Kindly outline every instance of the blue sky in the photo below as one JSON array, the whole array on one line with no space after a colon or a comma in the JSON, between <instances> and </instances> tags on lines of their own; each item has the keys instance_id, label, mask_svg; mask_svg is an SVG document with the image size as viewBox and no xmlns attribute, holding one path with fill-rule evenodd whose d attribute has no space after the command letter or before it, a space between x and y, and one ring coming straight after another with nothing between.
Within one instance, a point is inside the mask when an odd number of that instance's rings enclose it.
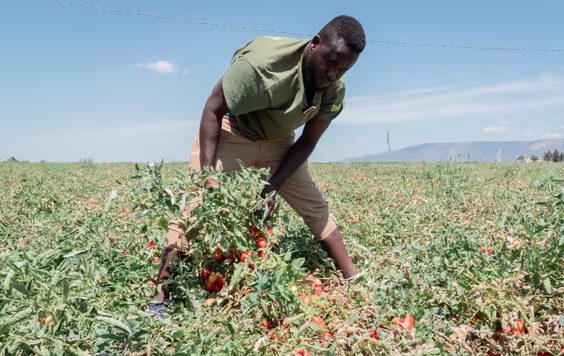
<instances>
[{"instance_id":1,"label":"blue sky","mask_svg":"<svg viewBox=\"0 0 564 356\"><path fill-rule=\"evenodd\" d=\"M160 20L156 18L107 12L45 0L4 0L0 4L0 160L13 156L24 160L75 161L85 157L99 161L186 161L199 124L202 107L213 85L227 68L231 55L239 46L265 33ZM346 108L326 132L311 159L315 161L328 161L386 150L386 131L390 130L392 149L426 142L522 140L564 136L564 52L532 52L490 51L387 45L370 42L358 62L346 75L347 91ZM86 4L191 19L285 31L313 34L335 15L346 14L357 17L364 26L368 39L497 47L564 48L562 37L564 30L564 1L285 1L205 2L137 0L76 0Z\"/></svg>"}]
</instances>

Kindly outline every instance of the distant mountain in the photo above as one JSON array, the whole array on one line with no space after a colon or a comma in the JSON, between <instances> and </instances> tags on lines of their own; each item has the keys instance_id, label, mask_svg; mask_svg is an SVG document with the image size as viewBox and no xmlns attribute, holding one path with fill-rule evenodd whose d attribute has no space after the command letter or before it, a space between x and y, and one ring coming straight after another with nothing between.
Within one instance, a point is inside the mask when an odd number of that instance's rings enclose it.
<instances>
[{"instance_id":1,"label":"distant mountain","mask_svg":"<svg viewBox=\"0 0 564 356\"><path fill-rule=\"evenodd\" d=\"M453 159L457 161L484 162L495 162L500 157L502 162L513 162L520 155L535 155L542 159L543 153L547 151L556 149L562 152L564 149L564 138L559 138L555 139L547 139L532 141L511 141L489 142L469 142L447 143L429 143L412 146L388 152L384 152L345 159L341 162L434 162L449 161L449 159Z\"/></svg>"}]
</instances>

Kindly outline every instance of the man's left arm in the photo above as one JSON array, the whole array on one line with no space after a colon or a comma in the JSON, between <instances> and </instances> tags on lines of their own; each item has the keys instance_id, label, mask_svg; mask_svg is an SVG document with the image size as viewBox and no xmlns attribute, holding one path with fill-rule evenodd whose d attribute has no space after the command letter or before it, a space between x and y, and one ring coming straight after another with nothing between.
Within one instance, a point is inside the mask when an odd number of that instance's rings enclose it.
<instances>
[{"instance_id":1,"label":"man's left arm","mask_svg":"<svg viewBox=\"0 0 564 356\"><path fill-rule=\"evenodd\" d=\"M269 181L270 185L263 190L263 196L271 192L279 189L287 178L293 174L308 158L315 148L318 141L327 128L329 127L331 120L327 120L318 115L307 122L304 127L302 134L286 153L281 163L276 171Z\"/></svg>"}]
</instances>

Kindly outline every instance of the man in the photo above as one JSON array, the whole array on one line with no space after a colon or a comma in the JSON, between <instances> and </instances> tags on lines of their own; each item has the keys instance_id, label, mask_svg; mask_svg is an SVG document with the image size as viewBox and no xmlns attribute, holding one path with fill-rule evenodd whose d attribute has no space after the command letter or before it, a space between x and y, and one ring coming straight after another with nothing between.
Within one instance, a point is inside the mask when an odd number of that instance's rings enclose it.
<instances>
[{"instance_id":1,"label":"man","mask_svg":"<svg viewBox=\"0 0 564 356\"><path fill-rule=\"evenodd\" d=\"M323 133L342 110L345 91L342 75L353 66L365 45L365 35L361 24L354 18L347 16L338 16L325 25L318 34L308 41L285 38L259 37L238 50L234 55L229 69L214 87L205 105L202 115L199 136L194 143L190 159L191 168L198 169L206 167L233 170L239 168L238 159L248 166L269 167L272 175L262 194L266 199L266 214L272 214L276 195L280 195L302 218L322 247L333 260L345 279L349 280L357 278L360 274L348 255L341 234L329 213L328 204L312 180L307 165L307 160ZM183 228L177 221L169 223L168 242L164 252L157 282L164 287L153 298L149 309L158 312L170 295L166 281L170 278L170 263L188 249L188 241L194 236L185 236ZM305 124L302 135L294 142L294 130ZM214 186L218 183L212 178L205 182L205 186Z\"/></svg>"}]
</instances>

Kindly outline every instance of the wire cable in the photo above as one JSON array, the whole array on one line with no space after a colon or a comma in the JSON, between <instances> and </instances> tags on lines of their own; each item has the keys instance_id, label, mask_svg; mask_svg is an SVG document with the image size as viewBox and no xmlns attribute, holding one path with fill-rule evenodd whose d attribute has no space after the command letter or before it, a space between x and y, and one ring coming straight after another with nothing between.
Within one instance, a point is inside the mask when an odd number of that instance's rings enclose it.
<instances>
[{"instance_id":1,"label":"wire cable","mask_svg":"<svg viewBox=\"0 0 564 356\"><path fill-rule=\"evenodd\" d=\"M153 18L165 21L224 28L277 34L294 36L306 38L310 38L314 36L313 34L275 30L259 27L235 25L201 20L194 20L182 17L162 15L158 14L101 6L69 0L42 0L48 2L77 7L87 8L109 13L113 13ZM472 45L464 45L437 43L421 43L405 41L381 40L367 40L367 42L383 45L387 45L411 47L421 47L451 49L477 50L488 51L527 52L564 53L564 49L556 48L536 48L514 47L492 47Z\"/></svg>"}]
</instances>

